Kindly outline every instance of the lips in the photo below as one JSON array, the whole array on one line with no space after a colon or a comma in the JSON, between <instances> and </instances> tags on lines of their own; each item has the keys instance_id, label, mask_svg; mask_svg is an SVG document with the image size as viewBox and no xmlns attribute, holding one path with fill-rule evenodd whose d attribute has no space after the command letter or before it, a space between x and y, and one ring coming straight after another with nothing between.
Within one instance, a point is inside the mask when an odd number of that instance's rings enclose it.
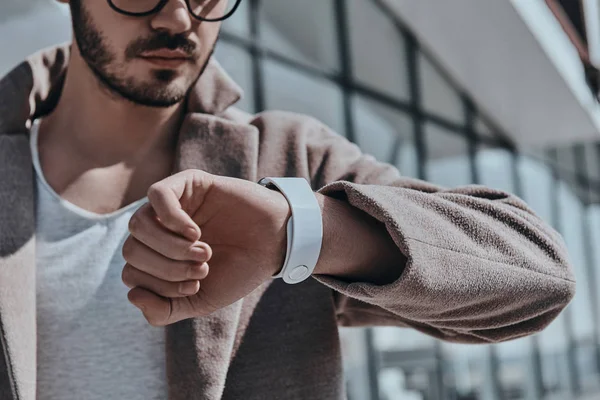
<instances>
[{"instance_id":1,"label":"lips","mask_svg":"<svg viewBox=\"0 0 600 400\"><path fill-rule=\"evenodd\" d=\"M151 63L162 67L173 68L180 66L182 64L191 60L191 57L186 53L181 51L173 50L158 50L156 51L141 53L140 57L146 61Z\"/></svg>"},{"instance_id":2,"label":"lips","mask_svg":"<svg viewBox=\"0 0 600 400\"><path fill-rule=\"evenodd\" d=\"M145 58L176 58L189 59L190 55L183 51L179 50L174 50L162 49L160 50L150 51L142 53L141 56Z\"/></svg>"}]
</instances>

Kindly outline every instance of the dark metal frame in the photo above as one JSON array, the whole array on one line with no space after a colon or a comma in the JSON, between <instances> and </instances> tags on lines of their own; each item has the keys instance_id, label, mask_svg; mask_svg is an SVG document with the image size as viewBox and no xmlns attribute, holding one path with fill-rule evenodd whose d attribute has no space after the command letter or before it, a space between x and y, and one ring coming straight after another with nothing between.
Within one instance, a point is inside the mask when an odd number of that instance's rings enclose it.
<instances>
[{"instance_id":1,"label":"dark metal frame","mask_svg":"<svg viewBox=\"0 0 600 400\"><path fill-rule=\"evenodd\" d=\"M423 53L434 65L438 65L420 45L417 39L412 33L381 0L371 0L383 13L391 18L406 46L407 71L409 86L409 99L405 101L378 91L353 78L352 57L346 0L330 0L336 12L335 29L338 38L339 70L333 71L297 61L267 47L261 42L260 22L262 17L260 0L247 0L249 7L250 36L246 38L223 30L221 36L222 40L247 50L252 57L253 95L255 113L265 110L265 97L264 66L265 60L274 61L298 72L334 83L342 90L345 135L352 141L356 139L352 107L352 97L357 95L376 102L411 118L413 126L412 138L417 154L417 178L427 179L428 146L424 124L433 124L465 140L467 144L471 183L480 183L480 173L477 163L478 154L483 147L501 148L507 151L513 161L510 172L515 194L523 196L523 184L518 166L523 157L536 158L547 164L554 176L553 215L551 223L560 231L559 217L561 212L556 195L558 179L569 179L586 188L591 193L600 194L600 180L591 179L584 163L580 162L569 171L558 165L552 151L541 158L530 155L517 148L502 129L490 121L485 121L494 134L491 138L476 131L475 120L481 113L470 97L454 84L446 74L445 77L460 96L464 112L464 123L460 124L424 109L420 81L419 55ZM369 350L367 370L370 377L370 400L378 399L379 388L376 377L380 368L395 365L415 365L421 356L423 365L435 364L431 377L432 389L429 394L432 400L455 399L446 393L447 377L450 373L441 345L437 341L432 348L395 354L378 354L374 347L372 330L366 331L366 345ZM550 388L545 388L542 379L543 361L538 339L534 335L530 355L524 355L522 360L527 376L524 390L528 399L542 399L551 394ZM578 346L570 325L565 332L569 346L565 358L569 372L567 379L571 398L575 398L581 393L577 373L576 351ZM499 377L499 361L496 347L490 346L484 367L489 372L488 381L491 386L486 392L495 399L506 398ZM594 337L599 374L600 370L600 322L598 316L594 316ZM588 262L585 267L591 283L595 280L591 243L586 243L586 258ZM591 292L594 312L600 310L597 288L593 287ZM589 241L589 224L583 220L584 237ZM566 309L565 315L568 320L572 310ZM600 143L597 147L598 157L600 161ZM444 75L443 68L438 69Z\"/></svg>"},{"instance_id":2,"label":"dark metal frame","mask_svg":"<svg viewBox=\"0 0 600 400\"><path fill-rule=\"evenodd\" d=\"M157 5L150 10L142 12L131 12L123 9L117 6L114 2L114 0L107 0L110 7L116 12L125 15L133 17L142 17L151 15L160 12L168 2L170 0L157 0ZM225 20L233 15L239 6L242 0L234 0L235 3L232 9L223 16L218 18L207 18L197 15L193 12L192 7L189 0L185 0L185 1L189 14L193 16L195 19L206 22L216 22Z\"/></svg>"}]
</instances>

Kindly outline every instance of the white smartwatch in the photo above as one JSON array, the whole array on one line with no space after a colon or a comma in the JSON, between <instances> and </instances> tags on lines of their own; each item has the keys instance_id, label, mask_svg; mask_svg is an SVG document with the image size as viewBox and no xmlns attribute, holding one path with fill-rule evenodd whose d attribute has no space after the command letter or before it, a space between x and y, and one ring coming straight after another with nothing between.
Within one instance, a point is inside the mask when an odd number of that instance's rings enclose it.
<instances>
[{"instance_id":1,"label":"white smartwatch","mask_svg":"<svg viewBox=\"0 0 600 400\"><path fill-rule=\"evenodd\" d=\"M262 179L258 183L265 187L274 188L280 191L289 203L292 214L288 221L287 228L287 252L282 270L272 278L282 278L287 284L295 284L303 281L312 275L319 258L322 243L323 231L321 210L314 193L308 182L303 178L281 178L267 177Z\"/></svg>"}]
</instances>

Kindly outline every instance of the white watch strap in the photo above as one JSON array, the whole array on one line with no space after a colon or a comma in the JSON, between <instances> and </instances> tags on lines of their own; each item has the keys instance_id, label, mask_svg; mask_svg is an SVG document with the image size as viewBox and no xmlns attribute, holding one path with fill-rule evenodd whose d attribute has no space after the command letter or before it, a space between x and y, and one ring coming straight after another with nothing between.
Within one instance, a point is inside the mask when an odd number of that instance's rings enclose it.
<instances>
[{"instance_id":1,"label":"white watch strap","mask_svg":"<svg viewBox=\"0 0 600 400\"><path fill-rule=\"evenodd\" d=\"M289 284L299 283L311 276L318 261L322 245L323 231L321 210L315 195L307 181L303 178L274 178L268 177L260 180L259 184L265 186L272 185L284 195L290 206L292 215L287 223L287 252L282 271L272 278L282 277L285 282Z\"/></svg>"}]
</instances>

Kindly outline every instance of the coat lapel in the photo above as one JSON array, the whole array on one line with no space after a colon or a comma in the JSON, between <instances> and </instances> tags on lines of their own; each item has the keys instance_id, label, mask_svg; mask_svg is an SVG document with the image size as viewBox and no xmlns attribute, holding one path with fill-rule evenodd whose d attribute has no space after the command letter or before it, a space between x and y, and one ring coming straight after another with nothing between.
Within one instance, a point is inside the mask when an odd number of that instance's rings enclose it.
<instances>
[{"instance_id":1,"label":"coat lapel","mask_svg":"<svg viewBox=\"0 0 600 400\"><path fill-rule=\"evenodd\" d=\"M34 235L35 231L34 214L34 190L29 143L27 134L0 135L0 303L0 387L0 398L10 400L33 400L35 396L36 368L36 308Z\"/></svg>"}]
</instances>

